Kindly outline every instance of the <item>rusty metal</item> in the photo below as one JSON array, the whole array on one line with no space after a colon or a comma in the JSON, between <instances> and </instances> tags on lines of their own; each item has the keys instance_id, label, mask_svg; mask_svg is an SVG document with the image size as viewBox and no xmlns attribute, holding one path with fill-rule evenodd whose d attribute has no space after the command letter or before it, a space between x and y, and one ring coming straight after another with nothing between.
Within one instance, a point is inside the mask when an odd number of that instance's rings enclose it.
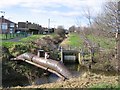
<instances>
[{"instance_id":1,"label":"rusty metal","mask_svg":"<svg viewBox=\"0 0 120 90\"><path fill-rule=\"evenodd\" d=\"M69 71L64 65L64 64L58 61L57 61L50 59L41 58L33 54L29 53L25 53L13 59L14 60L22 60L26 62L41 68L49 71L53 73L54 73L60 77L64 80L64 79L68 79L72 77L71 73Z\"/></svg>"}]
</instances>

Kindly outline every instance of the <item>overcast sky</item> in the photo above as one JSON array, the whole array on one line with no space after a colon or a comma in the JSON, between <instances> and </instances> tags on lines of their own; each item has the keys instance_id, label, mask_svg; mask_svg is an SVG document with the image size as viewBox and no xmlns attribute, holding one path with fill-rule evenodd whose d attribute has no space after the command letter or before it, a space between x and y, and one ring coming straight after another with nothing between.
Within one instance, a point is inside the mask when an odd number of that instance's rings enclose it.
<instances>
[{"instance_id":1,"label":"overcast sky","mask_svg":"<svg viewBox=\"0 0 120 90\"><path fill-rule=\"evenodd\" d=\"M42 26L47 27L48 25L48 20L50 17L50 26L53 27L57 27L58 25L62 25L66 28L68 28L73 25L78 25L76 26L82 25L82 26L86 25L88 21L85 19L84 14L84 10L86 10L86 8L89 8L91 11L93 15L95 15L101 11L101 6L102 8L103 2L105 0L0 0L0 11L4 11L5 13L5 18L6 18L13 21L17 23L19 21L24 21L22 22L28 21L42 25ZM4 14L0 13L1 16Z\"/></svg>"}]
</instances>

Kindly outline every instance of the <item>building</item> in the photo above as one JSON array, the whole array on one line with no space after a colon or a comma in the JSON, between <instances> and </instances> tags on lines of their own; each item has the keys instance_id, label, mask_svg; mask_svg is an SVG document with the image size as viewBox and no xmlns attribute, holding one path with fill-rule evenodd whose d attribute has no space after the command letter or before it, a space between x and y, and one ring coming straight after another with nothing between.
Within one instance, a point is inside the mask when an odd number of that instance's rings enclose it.
<instances>
[{"instance_id":1,"label":"building","mask_svg":"<svg viewBox=\"0 0 120 90\"><path fill-rule=\"evenodd\" d=\"M16 23L13 22L9 20L4 18L4 16L3 16L1 17L0 18L0 33L7 33L5 34L11 33L15 33L16 31Z\"/></svg>"},{"instance_id":2,"label":"building","mask_svg":"<svg viewBox=\"0 0 120 90\"><path fill-rule=\"evenodd\" d=\"M27 21L25 22L18 22L18 30L17 28L18 31L30 33L35 34L42 34L43 32L41 25L33 23Z\"/></svg>"},{"instance_id":3,"label":"building","mask_svg":"<svg viewBox=\"0 0 120 90\"><path fill-rule=\"evenodd\" d=\"M55 28L49 28L51 29L45 28L43 28L43 34L55 33L54 32Z\"/></svg>"}]
</instances>

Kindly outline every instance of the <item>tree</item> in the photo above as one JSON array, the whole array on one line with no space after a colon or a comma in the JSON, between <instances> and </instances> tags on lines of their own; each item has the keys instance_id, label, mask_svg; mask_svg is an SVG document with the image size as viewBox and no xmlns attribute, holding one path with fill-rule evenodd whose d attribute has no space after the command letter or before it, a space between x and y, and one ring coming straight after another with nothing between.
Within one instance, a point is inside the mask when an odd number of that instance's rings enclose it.
<instances>
[{"instance_id":1,"label":"tree","mask_svg":"<svg viewBox=\"0 0 120 90\"><path fill-rule=\"evenodd\" d=\"M69 32L75 32L76 28L74 25L69 28Z\"/></svg>"},{"instance_id":2,"label":"tree","mask_svg":"<svg viewBox=\"0 0 120 90\"><path fill-rule=\"evenodd\" d=\"M117 23L118 19L117 12L117 2L107 2L104 4L103 11L100 15L99 13L98 16L94 19L94 23L93 24L94 26L98 31L99 29L102 35L103 33L107 36L113 36L113 33L112 32L117 30L118 28L118 24Z\"/></svg>"},{"instance_id":3,"label":"tree","mask_svg":"<svg viewBox=\"0 0 120 90\"><path fill-rule=\"evenodd\" d=\"M92 12L90 8L88 7L87 6L84 10L84 15L86 19L88 19L89 26L91 26L93 17L92 14Z\"/></svg>"},{"instance_id":4,"label":"tree","mask_svg":"<svg viewBox=\"0 0 120 90\"><path fill-rule=\"evenodd\" d=\"M65 30L63 26L58 26L56 30L55 29L55 33L56 33L61 36L64 37L65 35Z\"/></svg>"}]
</instances>

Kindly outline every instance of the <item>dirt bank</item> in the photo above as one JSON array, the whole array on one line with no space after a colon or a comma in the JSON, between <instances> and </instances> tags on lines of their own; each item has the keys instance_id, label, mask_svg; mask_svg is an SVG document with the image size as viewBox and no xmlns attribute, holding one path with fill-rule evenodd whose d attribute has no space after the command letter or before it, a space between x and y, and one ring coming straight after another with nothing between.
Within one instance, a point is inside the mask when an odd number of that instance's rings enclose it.
<instances>
[{"instance_id":1,"label":"dirt bank","mask_svg":"<svg viewBox=\"0 0 120 90\"><path fill-rule=\"evenodd\" d=\"M111 87L115 88L113 87L117 85L118 85L119 80L118 82L118 76L117 75L115 76L111 76L99 75L92 73L87 73L89 72L85 73L80 77L76 78L73 78L69 80L56 82L47 84L39 85L35 85L23 87L18 86L16 87L12 87L12 89L15 88L87 88L92 86L96 84L102 83L103 85L103 83L111 85Z\"/></svg>"}]
</instances>

